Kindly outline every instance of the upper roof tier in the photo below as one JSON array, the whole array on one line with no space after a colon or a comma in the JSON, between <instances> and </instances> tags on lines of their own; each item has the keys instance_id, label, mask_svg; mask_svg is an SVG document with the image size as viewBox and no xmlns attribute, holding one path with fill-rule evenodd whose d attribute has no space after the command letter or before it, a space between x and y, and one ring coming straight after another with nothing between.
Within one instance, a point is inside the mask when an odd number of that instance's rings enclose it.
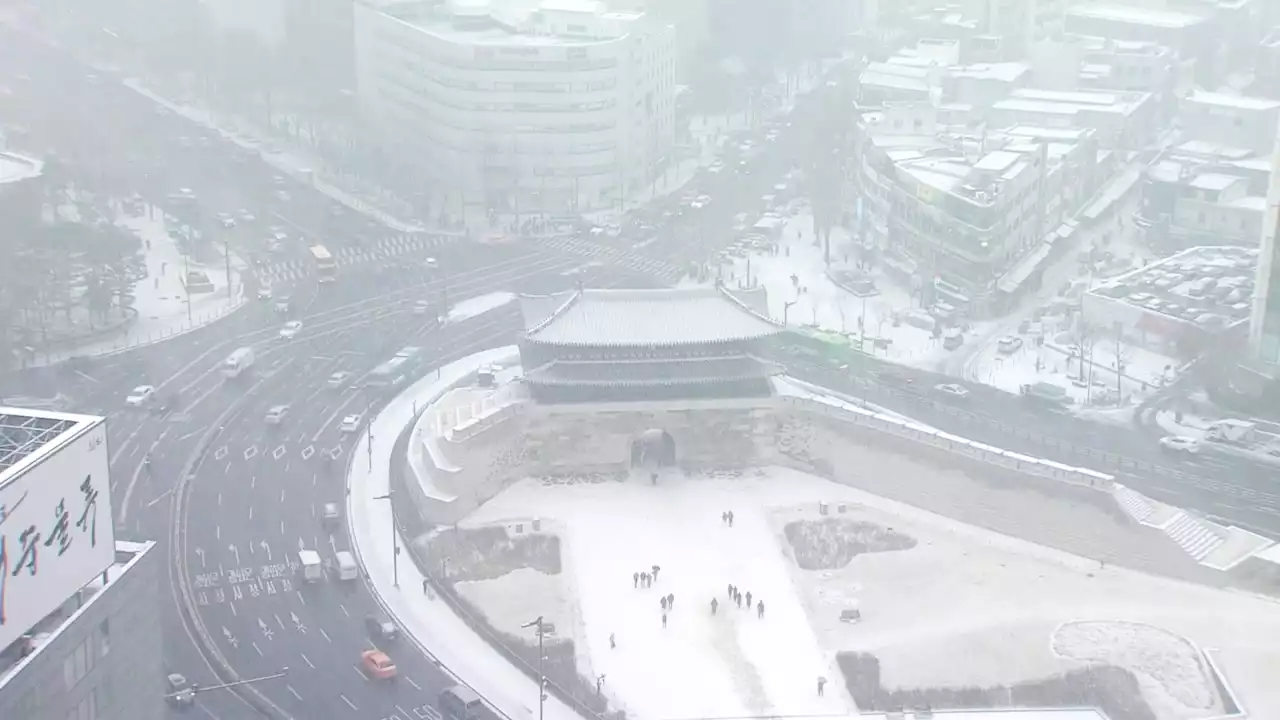
<instances>
[{"instance_id":1,"label":"upper roof tier","mask_svg":"<svg viewBox=\"0 0 1280 720\"><path fill-rule=\"evenodd\" d=\"M763 291L736 295L722 288L689 288L646 290L583 289L546 296L525 296L521 298L527 340L550 345L589 347L637 347L707 344L761 339L781 332L782 326L767 318Z\"/></svg>"}]
</instances>

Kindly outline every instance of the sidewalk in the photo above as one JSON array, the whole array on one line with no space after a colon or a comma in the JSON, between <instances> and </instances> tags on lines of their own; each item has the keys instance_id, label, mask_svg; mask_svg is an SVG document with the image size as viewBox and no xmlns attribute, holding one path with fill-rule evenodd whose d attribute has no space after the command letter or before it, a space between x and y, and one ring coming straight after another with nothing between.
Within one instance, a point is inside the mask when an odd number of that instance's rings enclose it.
<instances>
[{"instance_id":1,"label":"sidewalk","mask_svg":"<svg viewBox=\"0 0 1280 720\"><path fill-rule=\"evenodd\" d=\"M485 362L489 354L500 352L511 353L511 347L471 356L444 367L439 374L425 377L399 396L371 420L372 426L354 447L348 479L347 512L351 530L353 550L365 570L371 588L398 624L449 671L474 689L513 720L535 720L538 716L538 685L478 636L441 599L430 599L422 593L423 576L404 551L398 563L399 588L393 583L392 552L384 530L393 524L390 503L374 498L388 494L390 466L395 439L413 419L416 407L430 401ZM583 720L553 695L545 701L542 720ZM370 457L368 437L374 438Z\"/></svg>"},{"instance_id":2,"label":"sidewalk","mask_svg":"<svg viewBox=\"0 0 1280 720\"><path fill-rule=\"evenodd\" d=\"M38 363L50 364L75 356L79 357L105 355L169 339L224 317L240 307L245 301L240 273L244 264L233 256L231 267L232 294L228 295L225 256L218 252L219 261L205 265L191 260L185 261L177 242L169 236L164 216L157 208L139 217L121 216L115 222L136 235L142 240L147 276L137 281L132 289L137 317L124 333L89 341L76 347L39 354ZM186 270L204 271L213 290L190 295L189 304L184 275Z\"/></svg>"}]
</instances>

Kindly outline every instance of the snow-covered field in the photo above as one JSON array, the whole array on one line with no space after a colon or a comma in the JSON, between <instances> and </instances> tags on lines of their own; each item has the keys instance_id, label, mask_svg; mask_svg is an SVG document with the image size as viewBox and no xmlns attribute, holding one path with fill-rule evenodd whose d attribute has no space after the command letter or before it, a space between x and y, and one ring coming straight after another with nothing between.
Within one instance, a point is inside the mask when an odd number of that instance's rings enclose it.
<instances>
[{"instance_id":1,"label":"snow-covered field","mask_svg":"<svg viewBox=\"0 0 1280 720\"><path fill-rule=\"evenodd\" d=\"M557 619L561 635L575 638L580 671L588 677L607 676L602 688L616 706L643 720L670 717L848 713L854 709L834 660L838 651L870 652L880 660L882 686L889 688L996 686L1042 679L1091 664L1111 664L1132 672L1159 719L1209 718L1223 711L1200 648L1213 647L1225 665L1243 668L1235 689L1253 712L1280 712L1280 686L1261 679L1280 671L1280 607L1268 600L1138 573L983 530L792 470L769 468L741 474L705 476L663 475L654 487L647 475L620 482L549 483L527 479L504 491L461 524L478 527L545 519L561 538L561 574L529 579L530 570L459 586L504 631L540 615ZM739 607L726 594L730 583L764 604L764 613ZM834 553L825 559L791 548L799 534ZM660 566L654 588L634 588L631 574ZM820 520L846 524L798 534L795 522ZM858 623L841 622L841 610L857 608L862 616ZM823 698L815 692L818 677L830 678ZM674 606L664 614L658 599L674 595ZM727 510L736 513L732 528L721 517ZM819 515L819 503L828 503L828 516Z\"/></svg>"}]
</instances>

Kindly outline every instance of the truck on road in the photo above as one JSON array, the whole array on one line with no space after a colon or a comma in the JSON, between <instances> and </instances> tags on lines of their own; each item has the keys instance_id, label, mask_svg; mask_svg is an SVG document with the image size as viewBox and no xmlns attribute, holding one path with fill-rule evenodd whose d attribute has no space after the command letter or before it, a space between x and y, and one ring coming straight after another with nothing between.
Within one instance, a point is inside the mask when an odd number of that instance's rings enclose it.
<instances>
[{"instance_id":1,"label":"truck on road","mask_svg":"<svg viewBox=\"0 0 1280 720\"><path fill-rule=\"evenodd\" d=\"M252 367L255 359L253 349L249 347L241 347L232 352L223 362L222 369L223 376L229 379L237 378L243 373Z\"/></svg>"},{"instance_id":2,"label":"truck on road","mask_svg":"<svg viewBox=\"0 0 1280 720\"><path fill-rule=\"evenodd\" d=\"M322 580L324 576L324 571L320 555L316 550L299 550L299 558L302 569L304 579L308 582L316 582Z\"/></svg>"}]
</instances>

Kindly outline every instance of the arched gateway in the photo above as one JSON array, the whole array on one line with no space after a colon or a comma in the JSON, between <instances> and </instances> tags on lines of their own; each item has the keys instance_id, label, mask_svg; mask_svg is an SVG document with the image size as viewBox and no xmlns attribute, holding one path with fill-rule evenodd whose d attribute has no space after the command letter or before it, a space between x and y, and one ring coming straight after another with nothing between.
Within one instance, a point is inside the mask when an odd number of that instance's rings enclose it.
<instances>
[{"instance_id":1,"label":"arched gateway","mask_svg":"<svg viewBox=\"0 0 1280 720\"><path fill-rule=\"evenodd\" d=\"M675 440L667 431L656 428L652 428L645 431L631 443L631 467L653 467L662 468L676 466Z\"/></svg>"}]
</instances>

